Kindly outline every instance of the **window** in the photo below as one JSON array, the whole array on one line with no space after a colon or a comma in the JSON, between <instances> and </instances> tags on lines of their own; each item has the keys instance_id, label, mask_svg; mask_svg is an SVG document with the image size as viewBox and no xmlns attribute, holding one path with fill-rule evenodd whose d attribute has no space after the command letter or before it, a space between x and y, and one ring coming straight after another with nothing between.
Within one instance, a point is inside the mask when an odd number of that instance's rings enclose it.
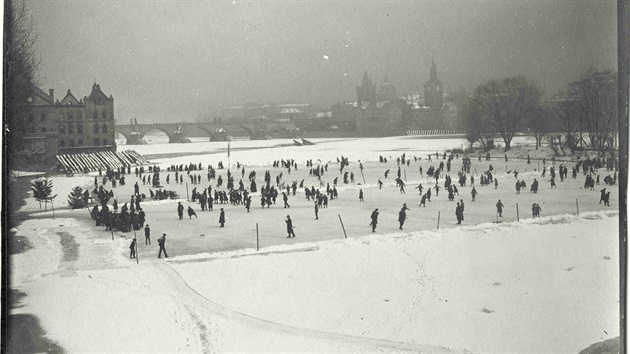
<instances>
[{"instance_id":1,"label":"window","mask_svg":"<svg viewBox=\"0 0 630 354\"><path fill-rule=\"evenodd\" d=\"M83 140L82 139L78 139L78 146L83 146Z\"/></svg>"},{"instance_id":2,"label":"window","mask_svg":"<svg viewBox=\"0 0 630 354\"><path fill-rule=\"evenodd\" d=\"M103 125L102 128L102 133L107 133L108 131L107 125Z\"/></svg>"},{"instance_id":3,"label":"window","mask_svg":"<svg viewBox=\"0 0 630 354\"><path fill-rule=\"evenodd\" d=\"M107 119L107 113L108 112L104 111L102 113L102 119L105 120Z\"/></svg>"},{"instance_id":4,"label":"window","mask_svg":"<svg viewBox=\"0 0 630 354\"><path fill-rule=\"evenodd\" d=\"M64 134L65 134L65 125L63 124L59 124L58 128L59 132L59 133Z\"/></svg>"},{"instance_id":5,"label":"window","mask_svg":"<svg viewBox=\"0 0 630 354\"><path fill-rule=\"evenodd\" d=\"M64 114L62 111L60 114L61 120L64 120Z\"/></svg>"},{"instance_id":6,"label":"window","mask_svg":"<svg viewBox=\"0 0 630 354\"><path fill-rule=\"evenodd\" d=\"M46 114L41 114L40 119L41 122L45 121L46 117Z\"/></svg>"},{"instance_id":7,"label":"window","mask_svg":"<svg viewBox=\"0 0 630 354\"><path fill-rule=\"evenodd\" d=\"M69 145L70 147L74 147L75 146L74 141L74 139L69 139Z\"/></svg>"},{"instance_id":8,"label":"window","mask_svg":"<svg viewBox=\"0 0 630 354\"><path fill-rule=\"evenodd\" d=\"M45 133L46 132L46 128L44 127L42 127L41 130L42 133Z\"/></svg>"},{"instance_id":9,"label":"window","mask_svg":"<svg viewBox=\"0 0 630 354\"><path fill-rule=\"evenodd\" d=\"M79 120L80 120L84 119L82 117L82 113L80 110L77 115Z\"/></svg>"},{"instance_id":10,"label":"window","mask_svg":"<svg viewBox=\"0 0 630 354\"><path fill-rule=\"evenodd\" d=\"M60 140L59 143L60 147L65 147L65 142L64 140Z\"/></svg>"},{"instance_id":11,"label":"window","mask_svg":"<svg viewBox=\"0 0 630 354\"><path fill-rule=\"evenodd\" d=\"M107 145L107 139L104 138L102 141L102 143L103 145Z\"/></svg>"},{"instance_id":12,"label":"window","mask_svg":"<svg viewBox=\"0 0 630 354\"><path fill-rule=\"evenodd\" d=\"M99 140L98 138L94 138L94 146L98 146L99 144Z\"/></svg>"},{"instance_id":13,"label":"window","mask_svg":"<svg viewBox=\"0 0 630 354\"><path fill-rule=\"evenodd\" d=\"M96 134L98 134L99 130L98 124L94 124L93 128L93 132Z\"/></svg>"},{"instance_id":14,"label":"window","mask_svg":"<svg viewBox=\"0 0 630 354\"><path fill-rule=\"evenodd\" d=\"M93 120L97 120L98 119L98 115L97 112L93 112L92 114L92 118Z\"/></svg>"},{"instance_id":15,"label":"window","mask_svg":"<svg viewBox=\"0 0 630 354\"><path fill-rule=\"evenodd\" d=\"M83 134L83 124L79 123L78 125L77 123L77 133L79 134Z\"/></svg>"},{"instance_id":16,"label":"window","mask_svg":"<svg viewBox=\"0 0 630 354\"><path fill-rule=\"evenodd\" d=\"M68 133L70 134L74 134L74 124L68 124Z\"/></svg>"},{"instance_id":17,"label":"window","mask_svg":"<svg viewBox=\"0 0 630 354\"><path fill-rule=\"evenodd\" d=\"M73 114L74 113L70 112L68 114L68 119L71 120L73 119Z\"/></svg>"}]
</instances>

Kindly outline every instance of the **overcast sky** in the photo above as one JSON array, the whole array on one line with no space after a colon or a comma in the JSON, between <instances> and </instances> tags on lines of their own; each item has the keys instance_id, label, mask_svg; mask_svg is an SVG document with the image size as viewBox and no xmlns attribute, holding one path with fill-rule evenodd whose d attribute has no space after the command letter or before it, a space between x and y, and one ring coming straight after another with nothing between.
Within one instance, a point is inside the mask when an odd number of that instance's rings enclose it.
<instances>
[{"instance_id":1,"label":"overcast sky","mask_svg":"<svg viewBox=\"0 0 630 354\"><path fill-rule=\"evenodd\" d=\"M429 75L429 66L434 53L440 80L444 82L447 91L463 86L470 90L487 80L520 74L536 81L549 93L561 88L591 67L616 70L616 4L615 0L481 1L466 0L398 1L186 1L26 0L39 34L38 51L42 61L41 88L46 92L52 87L60 100L69 88L77 98L89 95L94 79L106 94L115 97L115 117L122 124L135 117L140 122L165 121L191 121L203 116L212 116L218 107L251 102L286 103L306 102L327 106L339 101L356 99L355 87L359 85L365 68L378 87L386 74L399 94L419 92Z\"/></svg>"}]
</instances>

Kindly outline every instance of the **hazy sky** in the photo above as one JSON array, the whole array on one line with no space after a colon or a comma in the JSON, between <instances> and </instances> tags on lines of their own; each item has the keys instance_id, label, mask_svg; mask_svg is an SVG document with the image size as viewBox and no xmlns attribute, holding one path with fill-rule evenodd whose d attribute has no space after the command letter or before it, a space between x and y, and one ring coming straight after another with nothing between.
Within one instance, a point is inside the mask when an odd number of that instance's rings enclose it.
<instances>
[{"instance_id":1,"label":"hazy sky","mask_svg":"<svg viewBox=\"0 0 630 354\"><path fill-rule=\"evenodd\" d=\"M94 79L106 94L115 97L115 118L123 124L136 117L139 122L166 121L191 121L202 116L212 116L218 107L249 102L306 102L327 106L339 101L356 99L355 86L359 86L365 67L378 87L386 74L399 94L418 92L428 78L432 52L435 56L439 77L449 91L462 85L470 90L488 79L521 74L536 81L549 93L563 87L591 67L616 70L616 4L615 0L479 1L468 0L396 1L185 1L170 0L152 1L26 0L39 33L38 51L42 61L41 88L45 91L52 87L60 100L69 88L77 98L89 95Z\"/></svg>"}]
</instances>

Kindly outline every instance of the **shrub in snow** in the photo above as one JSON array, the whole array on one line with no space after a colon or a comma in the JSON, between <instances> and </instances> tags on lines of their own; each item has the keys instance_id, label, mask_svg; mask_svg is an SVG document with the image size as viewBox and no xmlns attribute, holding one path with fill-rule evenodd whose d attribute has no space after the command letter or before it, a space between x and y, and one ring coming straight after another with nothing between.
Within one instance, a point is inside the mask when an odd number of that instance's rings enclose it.
<instances>
[{"instance_id":1,"label":"shrub in snow","mask_svg":"<svg viewBox=\"0 0 630 354\"><path fill-rule=\"evenodd\" d=\"M85 205L84 194L82 188L77 186L73 188L71 192L68 196L68 205L73 209L77 209L84 208L86 204Z\"/></svg>"}]
</instances>

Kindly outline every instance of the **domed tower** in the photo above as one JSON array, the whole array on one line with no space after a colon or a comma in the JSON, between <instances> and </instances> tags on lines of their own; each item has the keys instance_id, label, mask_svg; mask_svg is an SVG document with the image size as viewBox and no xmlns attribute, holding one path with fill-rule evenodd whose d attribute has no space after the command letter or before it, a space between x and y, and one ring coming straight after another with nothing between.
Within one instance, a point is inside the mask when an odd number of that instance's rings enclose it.
<instances>
[{"instance_id":1,"label":"domed tower","mask_svg":"<svg viewBox=\"0 0 630 354\"><path fill-rule=\"evenodd\" d=\"M432 63L430 69L430 77L428 81L424 84L424 105L431 108L433 110L438 110L442 109L443 105L443 86L442 82L438 80L437 75L437 71L435 63L434 58L432 58Z\"/></svg>"}]
</instances>

